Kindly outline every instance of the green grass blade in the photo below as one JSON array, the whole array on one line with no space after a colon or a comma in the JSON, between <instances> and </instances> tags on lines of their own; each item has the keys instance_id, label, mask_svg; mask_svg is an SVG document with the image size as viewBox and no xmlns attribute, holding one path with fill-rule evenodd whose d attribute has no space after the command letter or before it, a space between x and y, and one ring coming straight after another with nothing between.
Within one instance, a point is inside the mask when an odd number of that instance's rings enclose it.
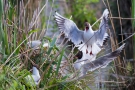
<instances>
[{"instance_id":1,"label":"green grass blade","mask_svg":"<svg viewBox=\"0 0 135 90\"><path fill-rule=\"evenodd\" d=\"M50 44L50 47L47 53L49 55L51 52L55 44L56 40L56 38L54 38Z\"/></svg>"},{"instance_id":2,"label":"green grass blade","mask_svg":"<svg viewBox=\"0 0 135 90\"><path fill-rule=\"evenodd\" d=\"M132 0L132 18L133 18L135 18L135 0ZM135 28L135 20L133 19L132 22L132 27Z\"/></svg>"},{"instance_id":3,"label":"green grass blade","mask_svg":"<svg viewBox=\"0 0 135 90\"><path fill-rule=\"evenodd\" d=\"M1 36L0 34L0 40L2 44L2 53L6 52L4 50L5 47L4 46L4 32L2 28L2 21L3 9L3 0L0 0L0 32Z\"/></svg>"},{"instance_id":4,"label":"green grass blade","mask_svg":"<svg viewBox=\"0 0 135 90\"><path fill-rule=\"evenodd\" d=\"M58 75L59 70L62 58L64 54L65 48L63 48L61 53L60 54L57 65L56 71L56 75Z\"/></svg>"},{"instance_id":5,"label":"green grass blade","mask_svg":"<svg viewBox=\"0 0 135 90\"><path fill-rule=\"evenodd\" d=\"M132 18L133 18L135 18L135 0L132 0ZM134 32L135 30L135 20L133 19L132 22L132 28ZM135 44L135 36L133 36L134 46ZM134 47L134 51L135 53L135 49ZM134 57L135 59L135 56Z\"/></svg>"}]
</instances>

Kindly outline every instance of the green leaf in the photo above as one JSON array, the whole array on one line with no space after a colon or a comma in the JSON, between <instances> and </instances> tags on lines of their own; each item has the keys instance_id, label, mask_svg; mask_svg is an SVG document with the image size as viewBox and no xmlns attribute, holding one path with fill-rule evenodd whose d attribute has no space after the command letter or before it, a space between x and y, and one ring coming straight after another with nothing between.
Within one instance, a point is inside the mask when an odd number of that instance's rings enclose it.
<instances>
[{"instance_id":1,"label":"green leaf","mask_svg":"<svg viewBox=\"0 0 135 90\"><path fill-rule=\"evenodd\" d=\"M31 30L28 34L29 36L31 34L39 31L39 29L33 29L35 30Z\"/></svg>"},{"instance_id":2,"label":"green leaf","mask_svg":"<svg viewBox=\"0 0 135 90\"><path fill-rule=\"evenodd\" d=\"M50 43L52 41L51 38L46 36L47 37L43 37L43 39L47 39Z\"/></svg>"},{"instance_id":3,"label":"green leaf","mask_svg":"<svg viewBox=\"0 0 135 90\"><path fill-rule=\"evenodd\" d=\"M56 70L56 75L58 75L59 70L62 58L64 54L65 48L63 48L61 53L60 54L57 65Z\"/></svg>"},{"instance_id":4,"label":"green leaf","mask_svg":"<svg viewBox=\"0 0 135 90\"><path fill-rule=\"evenodd\" d=\"M135 18L135 0L132 0L132 18L133 18ZM134 29L135 27L135 20L133 19L132 21L132 25Z\"/></svg>"},{"instance_id":5,"label":"green leaf","mask_svg":"<svg viewBox=\"0 0 135 90\"><path fill-rule=\"evenodd\" d=\"M132 18L134 18L135 18L135 0L132 0ZM132 22L132 26L134 32L135 30L135 20L133 19ZM135 45L135 34L133 37L133 42L134 40L133 44ZM135 53L135 49L134 47L134 51ZM135 54L134 57L135 59Z\"/></svg>"},{"instance_id":6,"label":"green leaf","mask_svg":"<svg viewBox=\"0 0 135 90\"><path fill-rule=\"evenodd\" d=\"M5 45L4 47L5 43L4 36L5 38L4 33L2 26L2 21L3 9L3 0L0 0L0 35L1 33L0 38L0 45L2 42L2 53L6 53L5 52L4 48L5 50Z\"/></svg>"},{"instance_id":7,"label":"green leaf","mask_svg":"<svg viewBox=\"0 0 135 90\"><path fill-rule=\"evenodd\" d=\"M3 0L0 0L0 21L3 13Z\"/></svg>"},{"instance_id":8,"label":"green leaf","mask_svg":"<svg viewBox=\"0 0 135 90\"><path fill-rule=\"evenodd\" d=\"M54 46L55 46L56 38L54 38L50 44L50 47L47 53L49 55L51 52Z\"/></svg>"}]
</instances>

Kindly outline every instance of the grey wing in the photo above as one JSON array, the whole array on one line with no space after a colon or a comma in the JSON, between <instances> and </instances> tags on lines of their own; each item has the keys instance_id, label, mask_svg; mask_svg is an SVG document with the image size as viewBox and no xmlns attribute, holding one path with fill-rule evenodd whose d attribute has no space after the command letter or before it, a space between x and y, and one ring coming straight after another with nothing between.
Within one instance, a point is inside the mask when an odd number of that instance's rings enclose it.
<instances>
[{"instance_id":1,"label":"grey wing","mask_svg":"<svg viewBox=\"0 0 135 90\"><path fill-rule=\"evenodd\" d=\"M104 49L106 46L109 39L109 36L104 35L107 36L103 38L102 43L96 42L98 46L102 49ZM108 35L108 34L107 33L107 35Z\"/></svg>"},{"instance_id":2,"label":"grey wing","mask_svg":"<svg viewBox=\"0 0 135 90\"><path fill-rule=\"evenodd\" d=\"M101 67L107 66L108 64L116 58L117 58L117 57L122 51L125 46L125 44L124 44L121 46L116 50L115 51L101 57L97 59L96 60L89 63L85 64L81 67L83 67L83 72L84 76L88 71L93 71Z\"/></svg>"},{"instance_id":3,"label":"grey wing","mask_svg":"<svg viewBox=\"0 0 135 90\"><path fill-rule=\"evenodd\" d=\"M102 46L105 39L109 37L107 33L108 23L108 16L109 12L108 9L105 9L103 14L102 17L101 22L99 28L99 30L95 31L95 35L98 42L101 46Z\"/></svg>"},{"instance_id":4,"label":"grey wing","mask_svg":"<svg viewBox=\"0 0 135 90\"><path fill-rule=\"evenodd\" d=\"M81 44L79 43L83 42L83 33L85 33L81 30L79 30L75 23L71 20L66 18L65 18L56 12L54 18L55 16L55 19L58 25L58 29L59 28L61 32L64 32L65 36L75 44Z\"/></svg>"}]
</instances>

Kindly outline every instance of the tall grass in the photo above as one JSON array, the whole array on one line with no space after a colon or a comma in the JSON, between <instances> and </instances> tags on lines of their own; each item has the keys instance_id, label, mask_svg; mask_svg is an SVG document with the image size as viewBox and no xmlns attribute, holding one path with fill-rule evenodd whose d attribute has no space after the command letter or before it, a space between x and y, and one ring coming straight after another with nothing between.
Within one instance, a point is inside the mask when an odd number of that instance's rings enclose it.
<instances>
[{"instance_id":1,"label":"tall grass","mask_svg":"<svg viewBox=\"0 0 135 90\"><path fill-rule=\"evenodd\" d=\"M75 88L79 90L80 88L76 86L77 85L69 82L65 82L68 77L67 76L63 77L61 75L59 72L61 62L65 52L65 47L59 48L56 44L57 38L50 38L48 37L40 38L40 35L47 25L45 25L46 20L39 17L42 16L42 10L46 8L46 4L47 2L42 6L41 1L38 2L36 1L31 4L30 5L31 0L29 2L29 0L24 2L20 0L16 1L8 0L0 0L0 31L1 35L0 36L1 45L0 47L1 57L0 70L1 68L0 77L0 82L1 86L0 86L2 90L34 90L38 89L57 90L64 90L75 89ZM30 74L31 74L30 71L33 65L37 65L39 68L40 73L41 77L40 84L36 87L29 84L25 77ZM49 47L47 49L43 48L42 46L40 50L38 50L34 51L28 47L27 46L27 42L36 39L42 39L42 41L49 43ZM55 65L55 70L54 68Z\"/></svg>"},{"instance_id":2,"label":"tall grass","mask_svg":"<svg viewBox=\"0 0 135 90\"><path fill-rule=\"evenodd\" d=\"M72 68L72 63L74 62L72 49L70 52L66 50L69 47L65 47L61 45L57 45L56 43L58 38L54 36L50 38L51 37L45 37L43 32L49 28L47 25L46 20L48 20L44 14L43 10L46 9L46 5L47 5L49 0L46 0L44 4L43 5L42 0L0 0L0 42L0 78L0 89L7 90L39 90L41 89L46 90L44 89L51 90L81 90L85 89L90 90L89 84L93 84L94 80L92 79L98 76L93 75L93 72L89 73L88 72L88 77L84 77L82 80L74 79L75 77L73 76L74 72L73 68ZM121 89L120 86L124 87L125 90L126 88L125 84L126 85L131 85L132 90L134 89L134 81L131 81L135 79L134 78L134 65L131 64L126 62L119 58L118 61L115 61L114 65L110 71L109 75L110 73L111 75L113 71L113 77L108 80L110 81L100 81L99 79L99 82L107 82L106 87L108 85L116 88ZM33 86L27 83L28 81L24 78L28 75L31 74L31 69L33 65L38 65L41 77L41 78L40 82L38 86ZM36 40L39 39L43 41L44 42L49 43L49 47L47 48L43 48L41 44L41 46L39 50L34 50L28 47L27 46L27 42L32 40ZM64 76L59 72L61 68L61 63L63 59L63 57L68 61L67 65L64 65L71 67L70 70L71 74L70 72L69 74ZM132 17L135 18L135 0L132 0ZM85 12L87 9L82 5L84 4L80 5L76 4L75 7L80 13L84 12L79 8L81 7L85 8L84 9ZM91 19L93 23L96 18L92 16L94 16L94 11L92 12L86 13L88 14L85 18L87 18L92 14ZM118 44L116 38L111 37L111 41L112 45L113 46ZM133 20L132 25L134 30L135 25L135 21ZM70 53L68 56L65 55L66 51ZM96 2L93 0L89 0L86 2ZM114 27L113 21L112 19L111 25L112 23L112 27ZM74 14L79 15L74 12L74 8L72 8ZM84 17L81 22L82 22L86 21L85 20ZM113 51L116 48L112 47ZM74 1L74 3L78 3L75 0ZM73 17L73 19L78 19L75 17ZM100 0L96 0L97 3ZM110 7L108 4L106 6ZM97 28L98 24L96 27L93 28ZM80 2L84 2L82 1L80 0ZM72 6L74 6L73 4L72 2ZM71 1L73 0L68 0ZM114 67L116 66L117 68Z\"/></svg>"}]
</instances>

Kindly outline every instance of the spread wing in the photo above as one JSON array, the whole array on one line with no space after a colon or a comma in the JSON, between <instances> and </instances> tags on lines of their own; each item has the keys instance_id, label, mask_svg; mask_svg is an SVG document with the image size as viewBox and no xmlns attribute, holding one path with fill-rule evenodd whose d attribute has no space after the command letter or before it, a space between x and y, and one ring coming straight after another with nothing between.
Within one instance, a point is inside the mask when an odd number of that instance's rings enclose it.
<instances>
[{"instance_id":1,"label":"spread wing","mask_svg":"<svg viewBox=\"0 0 135 90\"><path fill-rule=\"evenodd\" d=\"M125 44L123 44L123 45L118 48L118 49L113 52L103 56L97 59L96 60L89 63L85 64L82 66L83 70L83 71L84 76L88 71L93 71L101 67L105 67L106 66L112 61L116 58L117 58L117 57L121 52L125 46Z\"/></svg>"},{"instance_id":2,"label":"spread wing","mask_svg":"<svg viewBox=\"0 0 135 90\"><path fill-rule=\"evenodd\" d=\"M109 37L107 33L108 23L108 15L109 13L108 9L105 9L101 18L102 18L101 21L99 28L99 30L95 31L95 36L99 44L102 46L104 41L105 40Z\"/></svg>"},{"instance_id":3,"label":"spread wing","mask_svg":"<svg viewBox=\"0 0 135 90\"><path fill-rule=\"evenodd\" d=\"M65 35L65 36L75 44L76 44L76 45L81 43L82 41L83 43L83 34L84 32L83 31L78 29L78 28L74 22L72 20L65 18L56 12L54 16L56 21L58 25L58 27L62 33L63 32Z\"/></svg>"}]
</instances>

